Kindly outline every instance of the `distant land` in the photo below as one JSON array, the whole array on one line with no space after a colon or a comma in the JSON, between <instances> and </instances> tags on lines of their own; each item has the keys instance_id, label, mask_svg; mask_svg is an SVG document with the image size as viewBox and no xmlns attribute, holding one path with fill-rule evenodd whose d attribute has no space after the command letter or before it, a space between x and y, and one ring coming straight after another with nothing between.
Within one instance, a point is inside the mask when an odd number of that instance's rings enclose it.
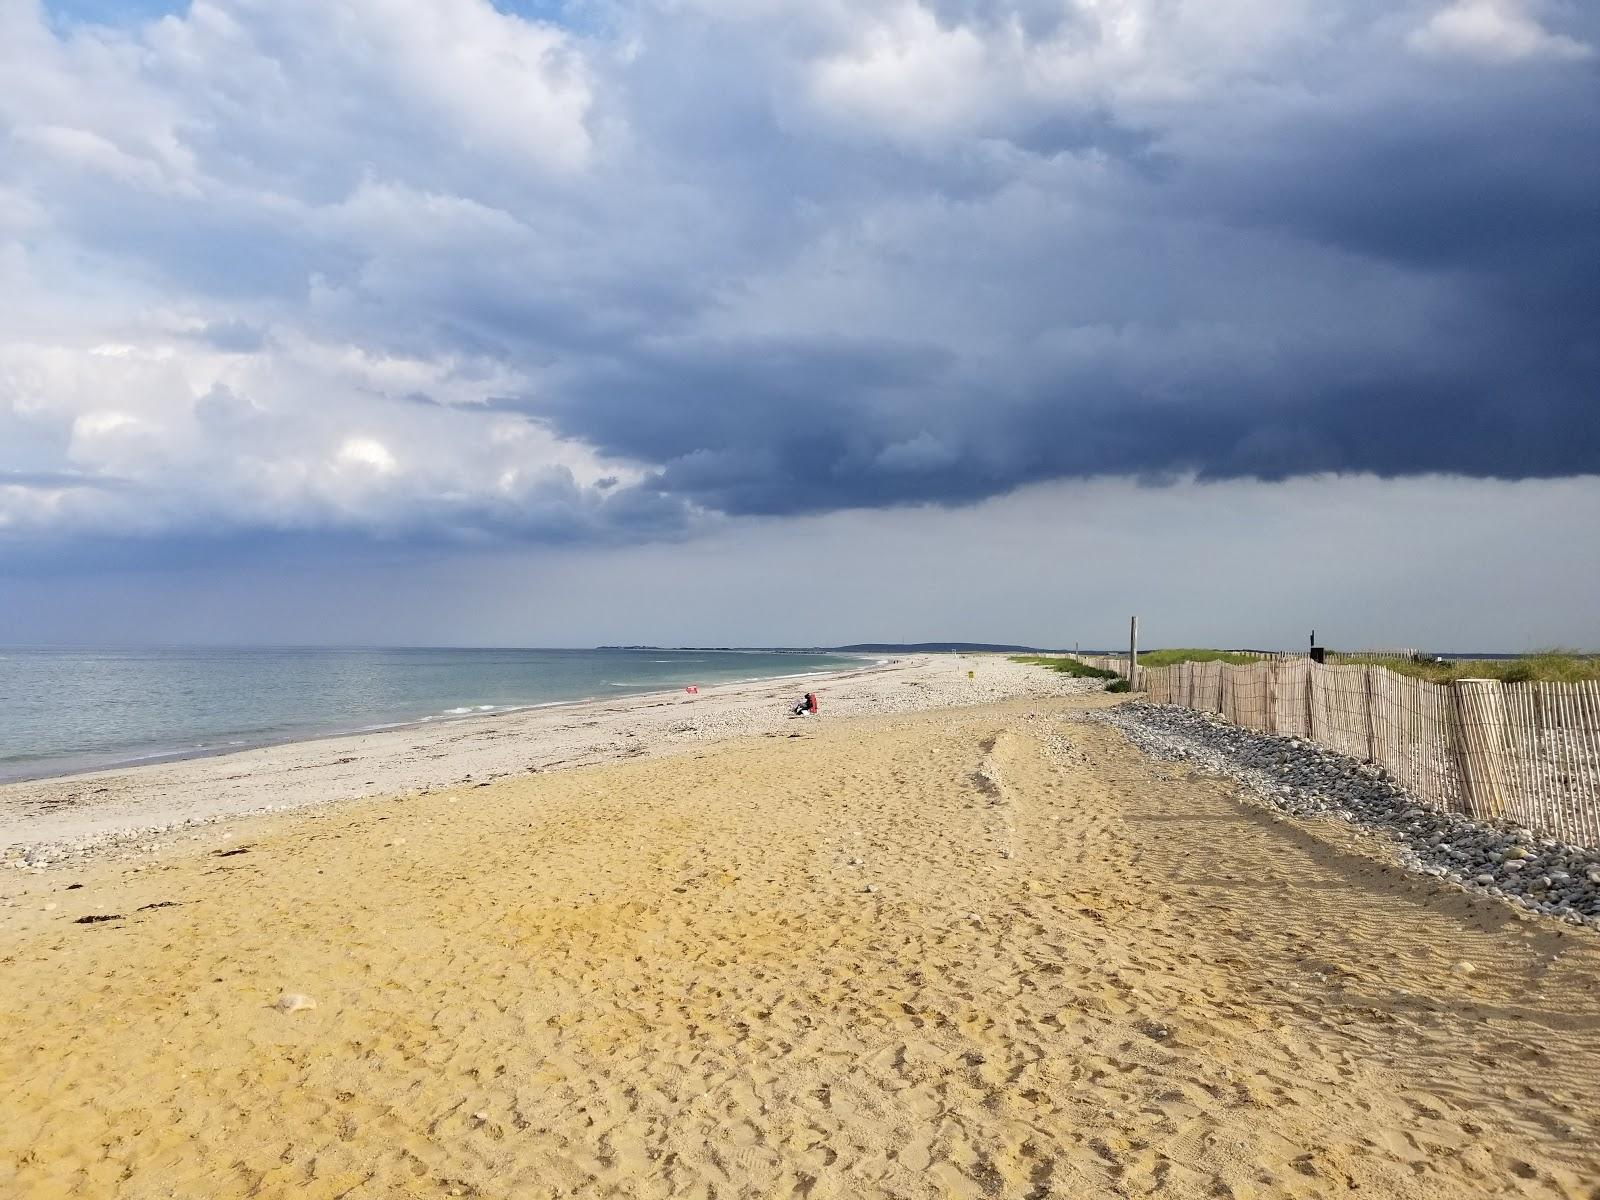
<instances>
[{"instance_id":1,"label":"distant land","mask_svg":"<svg viewBox=\"0 0 1600 1200\"><path fill-rule=\"evenodd\" d=\"M1047 652L1035 647L1019 645L964 642L925 642L921 643L865 643L826 647L765 647L687 646L667 647L648 645L600 645L596 650L673 651L715 650L720 651L752 650L809 653L917 653L950 652L1034 653Z\"/></svg>"},{"instance_id":2,"label":"distant land","mask_svg":"<svg viewBox=\"0 0 1600 1200\"><path fill-rule=\"evenodd\" d=\"M914 644L898 643L867 643L838 646L829 649L842 652L891 653L966 652L1004 652L1008 653L1039 652L1037 648L1019 645L964 642L927 642Z\"/></svg>"}]
</instances>

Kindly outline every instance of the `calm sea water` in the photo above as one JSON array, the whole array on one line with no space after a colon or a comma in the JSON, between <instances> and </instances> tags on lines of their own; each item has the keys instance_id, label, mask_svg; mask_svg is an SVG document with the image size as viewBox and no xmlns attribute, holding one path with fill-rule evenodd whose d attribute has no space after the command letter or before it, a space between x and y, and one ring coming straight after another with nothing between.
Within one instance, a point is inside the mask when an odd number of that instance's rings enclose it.
<instances>
[{"instance_id":1,"label":"calm sea water","mask_svg":"<svg viewBox=\"0 0 1600 1200\"><path fill-rule=\"evenodd\" d=\"M858 664L857 657L780 651L720 651L472 649L242 649L78 650L0 649L0 781L215 752L293 739L584 699L811 672Z\"/></svg>"}]
</instances>

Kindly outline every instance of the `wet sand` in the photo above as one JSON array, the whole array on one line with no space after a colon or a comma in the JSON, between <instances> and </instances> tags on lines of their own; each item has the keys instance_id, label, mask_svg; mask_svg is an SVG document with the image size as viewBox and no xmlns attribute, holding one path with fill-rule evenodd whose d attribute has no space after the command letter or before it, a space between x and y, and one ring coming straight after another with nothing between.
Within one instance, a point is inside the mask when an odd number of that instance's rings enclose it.
<instances>
[{"instance_id":1,"label":"wet sand","mask_svg":"<svg viewBox=\"0 0 1600 1200\"><path fill-rule=\"evenodd\" d=\"M1588 1197L1600 1186L1600 952L1595 939L1399 870L1329 822L1305 826L1240 803L1221 785L1139 757L1113 729L1070 720L1091 699L1042 699L810 724L685 752L243 820L229 842L176 847L152 860L17 876L0 928L0 1188L6 1197L981 1197ZM286 1014L273 1006L285 991L313 996L316 1008Z\"/></svg>"}]
</instances>

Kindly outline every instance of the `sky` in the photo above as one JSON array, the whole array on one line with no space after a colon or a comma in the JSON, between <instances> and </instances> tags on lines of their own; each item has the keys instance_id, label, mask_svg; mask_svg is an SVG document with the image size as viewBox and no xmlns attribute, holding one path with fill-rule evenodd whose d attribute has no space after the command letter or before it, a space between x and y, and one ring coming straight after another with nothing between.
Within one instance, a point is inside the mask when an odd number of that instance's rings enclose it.
<instances>
[{"instance_id":1,"label":"sky","mask_svg":"<svg viewBox=\"0 0 1600 1200\"><path fill-rule=\"evenodd\" d=\"M935 638L1110 645L1138 611L1151 644L1300 645L1315 626L1329 645L1501 649L1600 643L1600 152L1600 8L1573 0L506 0L0 0L0 643L256 642L576 645L607 641L791 644Z\"/></svg>"}]
</instances>

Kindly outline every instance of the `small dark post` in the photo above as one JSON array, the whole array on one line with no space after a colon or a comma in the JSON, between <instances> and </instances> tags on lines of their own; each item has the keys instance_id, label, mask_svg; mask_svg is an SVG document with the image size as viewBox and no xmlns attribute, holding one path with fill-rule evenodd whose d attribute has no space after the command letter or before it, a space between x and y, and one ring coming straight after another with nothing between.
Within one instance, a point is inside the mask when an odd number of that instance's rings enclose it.
<instances>
[{"instance_id":1,"label":"small dark post","mask_svg":"<svg viewBox=\"0 0 1600 1200\"><path fill-rule=\"evenodd\" d=\"M1130 640L1128 681L1130 690L1137 690L1137 671L1138 617L1133 615L1130 624Z\"/></svg>"},{"instance_id":2,"label":"small dark post","mask_svg":"<svg viewBox=\"0 0 1600 1200\"><path fill-rule=\"evenodd\" d=\"M1325 657L1326 653L1325 648L1317 645L1316 640L1315 630L1312 630L1310 637L1310 644L1309 655L1312 661L1320 664L1325 662Z\"/></svg>"}]
</instances>

